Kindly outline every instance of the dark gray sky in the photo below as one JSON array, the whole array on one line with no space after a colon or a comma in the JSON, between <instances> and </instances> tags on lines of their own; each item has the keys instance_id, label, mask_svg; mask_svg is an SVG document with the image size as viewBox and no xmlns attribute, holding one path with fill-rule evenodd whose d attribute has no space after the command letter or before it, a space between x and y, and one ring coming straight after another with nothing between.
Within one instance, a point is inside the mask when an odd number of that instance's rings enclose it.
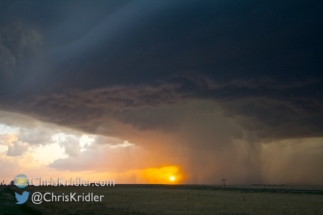
<instances>
[{"instance_id":1,"label":"dark gray sky","mask_svg":"<svg viewBox=\"0 0 323 215\"><path fill-rule=\"evenodd\" d=\"M135 1L1 1L0 6L0 109L25 114L40 120L90 133L128 139L136 144L145 146L154 145L143 134L147 132L159 132L158 136L166 134L176 136L176 141L165 144L171 147L184 147L187 151L184 163L195 163L197 170L208 158L212 163L214 155L219 155L217 161L221 163L228 153L240 153L236 145L240 140L247 154L235 160L244 160L247 167L252 162L256 173L241 180L245 182L254 179L260 181L271 177L258 174L263 165L255 165L259 159L262 144L268 144L280 152L278 141L296 140L310 142L311 138L323 138L323 93L322 50L323 46L322 15L323 3L319 1L230 1L219 0L209 1L139 0ZM216 170L210 165L210 176L204 174L202 182L208 182ZM323 159L307 161L316 168L322 167ZM198 150L210 150L207 156ZM311 157L312 153L308 152L305 157ZM322 144L317 146L323 152ZM191 172L199 172L192 167Z\"/></svg>"}]
</instances>

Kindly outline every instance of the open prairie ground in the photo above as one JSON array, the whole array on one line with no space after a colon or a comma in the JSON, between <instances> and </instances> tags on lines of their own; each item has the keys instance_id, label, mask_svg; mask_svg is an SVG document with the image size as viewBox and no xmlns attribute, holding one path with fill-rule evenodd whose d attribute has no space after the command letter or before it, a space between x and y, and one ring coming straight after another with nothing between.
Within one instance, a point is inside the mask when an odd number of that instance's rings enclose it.
<instances>
[{"instance_id":1,"label":"open prairie ground","mask_svg":"<svg viewBox=\"0 0 323 215\"><path fill-rule=\"evenodd\" d=\"M283 215L304 215L311 214L318 215L323 214L323 194L322 187L277 187L255 186L231 186L224 189L219 186L194 185L117 185L113 187L36 187L30 186L23 190L15 187L7 187L0 191L0 214L31 214L35 215L46 214L100 214L123 215L204 215L210 214L229 215L254 215L258 214ZM31 196L33 192L39 192L44 193L48 192L57 195L68 195L72 193L79 195L91 193L95 195L104 195L101 202L44 202L38 205L32 203ZM21 193L25 190L31 192L28 201L22 205L16 205L15 192Z\"/></svg>"}]
</instances>

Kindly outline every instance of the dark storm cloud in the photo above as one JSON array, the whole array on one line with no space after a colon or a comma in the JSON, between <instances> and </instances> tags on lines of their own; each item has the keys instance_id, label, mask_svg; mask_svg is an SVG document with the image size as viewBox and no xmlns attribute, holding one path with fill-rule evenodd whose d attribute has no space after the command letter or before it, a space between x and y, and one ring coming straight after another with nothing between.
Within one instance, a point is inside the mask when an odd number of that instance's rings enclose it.
<instances>
[{"instance_id":1,"label":"dark storm cloud","mask_svg":"<svg viewBox=\"0 0 323 215\"><path fill-rule=\"evenodd\" d=\"M155 86L118 86L87 90L74 90L66 91L62 94L54 94L44 95L27 99L21 99L19 107L24 107L24 111L43 120L57 123L61 125L68 126L95 133L107 134L108 129L98 130L116 121L131 125L136 129L141 130L160 129L167 132L175 132L185 122L183 112L171 108L178 103L187 103L192 100L205 101L214 101L221 106L224 116L234 119L244 130L250 132L255 140L270 141L276 139L303 137L315 137L322 136L323 127L322 123L323 113L322 91L318 83L306 83L290 87L284 86L265 87L262 83L239 83L223 85L215 85L204 80L177 79ZM196 109L197 113L202 110ZM13 102L8 100L9 104Z\"/></svg>"},{"instance_id":2,"label":"dark storm cloud","mask_svg":"<svg viewBox=\"0 0 323 215\"><path fill-rule=\"evenodd\" d=\"M39 54L43 51L41 50L42 44L42 34L37 30L20 23L14 23L10 25L0 26L0 90L0 94L13 93L9 90L13 89L15 84L20 84L24 85L24 83L29 81L28 79L34 75L34 71L31 71L32 63L34 63L35 57L39 57ZM23 80L20 78L22 77L26 78Z\"/></svg>"},{"instance_id":3,"label":"dark storm cloud","mask_svg":"<svg viewBox=\"0 0 323 215\"><path fill-rule=\"evenodd\" d=\"M323 100L322 45L321 14L322 2L284 1L259 2L255 1L117 1L101 1L77 3L73 2L16 2L4 4L5 12L1 16L1 25L19 29L15 23L22 23L27 32L38 32L42 39L41 47L42 55L22 56L20 62L29 61L28 65L21 64L15 71L15 78L1 77L1 104L2 109L26 113L43 120L92 132L107 133L99 129L116 121L130 125L139 130L160 129L164 131L176 130L181 124L172 111L159 110L161 108L193 100L206 101L213 101L220 105L225 116L234 120L254 138L267 139L322 136ZM5 56L1 62L2 75L14 71L9 56L18 56L19 50L14 47L20 40L2 40L1 55ZM30 36L29 44L34 44L39 40Z\"/></svg>"},{"instance_id":4,"label":"dark storm cloud","mask_svg":"<svg viewBox=\"0 0 323 215\"><path fill-rule=\"evenodd\" d=\"M308 5L303 5L272 3L267 4L250 2L242 3L209 1L204 3L194 2L170 5L153 14L143 11L134 2L132 7L117 11L112 16L114 25L110 24L110 16L89 33L57 53L68 58L68 62L64 61L61 65L57 65L60 75L67 80L71 80L67 85L76 87L89 88L118 84L154 84L158 80L165 80L175 74L185 76L196 74L203 75L220 83L236 80L271 80L281 84L288 84L298 81L311 80L322 77L320 70L322 64L320 58L320 52L322 45L319 39L322 33L318 28L321 18L318 10ZM137 13L123 14L138 10L149 15L141 16ZM76 73L79 78L74 81ZM148 8L153 9L151 4Z\"/></svg>"}]
</instances>

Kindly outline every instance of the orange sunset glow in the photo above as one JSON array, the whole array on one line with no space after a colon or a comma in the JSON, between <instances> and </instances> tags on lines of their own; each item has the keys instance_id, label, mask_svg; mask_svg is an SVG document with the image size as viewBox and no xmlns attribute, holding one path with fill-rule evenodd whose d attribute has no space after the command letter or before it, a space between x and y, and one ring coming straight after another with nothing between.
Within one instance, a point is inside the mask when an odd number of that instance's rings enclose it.
<instances>
[{"instance_id":1,"label":"orange sunset glow","mask_svg":"<svg viewBox=\"0 0 323 215\"><path fill-rule=\"evenodd\" d=\"M180 173L179 168L178 166L165 166L167 167L155 168L148 168L143 171L144 178L150 183L161 184L176 184L181 183L183 179L183 175Z\"/></svg>"}]
</instances>

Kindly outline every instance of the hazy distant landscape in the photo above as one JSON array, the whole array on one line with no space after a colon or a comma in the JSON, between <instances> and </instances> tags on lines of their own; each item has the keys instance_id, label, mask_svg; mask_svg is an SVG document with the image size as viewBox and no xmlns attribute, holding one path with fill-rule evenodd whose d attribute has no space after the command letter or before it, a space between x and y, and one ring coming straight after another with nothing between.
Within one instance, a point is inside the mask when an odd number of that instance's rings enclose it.
<instances>
[{"instance_id":1,"label":"hazy distant landscape","mask_svg":"<svg viewBox=\"0 0 323 215\"><path fill-rule=\"evenodd\" d=\"M317 186L229 186L224 189L220 186L204 185L117 185L114 187L34 187L30 186L27 190L34 192L44 192L67 193L72 192L83 193L92 192L99 195L104 195L104 201L100 203L43 203L40 205L34 205L29 199L27 203L21 206L15 205L14 192L18 188L12 187L8 187L0 192L0 200L1 210L0 214L31 214L35 215L39 214L95 214L128 215L155 215L206 214L232 215L275 214L288 214L292 215L299 214L311 214L318 215L323 213L323 186ZM295 190L302 191L296 194ZM316 191L315 195L312 191Z\"/></svg>"}]
</instances>

